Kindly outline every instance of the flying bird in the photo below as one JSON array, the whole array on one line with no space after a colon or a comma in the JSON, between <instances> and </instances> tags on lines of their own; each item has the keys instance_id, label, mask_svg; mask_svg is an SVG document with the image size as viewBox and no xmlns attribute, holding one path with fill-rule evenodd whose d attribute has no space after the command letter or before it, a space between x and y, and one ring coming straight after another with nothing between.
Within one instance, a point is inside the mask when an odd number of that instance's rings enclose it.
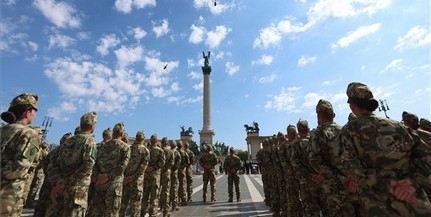
<instances>
[{"instance_id":1,"label":"flying bird","mask_svg":"<svg viewBox=\"0 0 431 217\"><path fill-rule=\"evenodd\" d=\"M214 0L214 6L217 6L217 4L216 0Z\"/></svg>"},{"instance_id":2,"label":"flying bird","mask_svg":"<svg viewBox=\"0 0 431 217\"><path fill-rule=\"evenodd\" d=\"M168 64L166 64L163 68L164 70L167 69Z\"/></svg>"}]
</instances>

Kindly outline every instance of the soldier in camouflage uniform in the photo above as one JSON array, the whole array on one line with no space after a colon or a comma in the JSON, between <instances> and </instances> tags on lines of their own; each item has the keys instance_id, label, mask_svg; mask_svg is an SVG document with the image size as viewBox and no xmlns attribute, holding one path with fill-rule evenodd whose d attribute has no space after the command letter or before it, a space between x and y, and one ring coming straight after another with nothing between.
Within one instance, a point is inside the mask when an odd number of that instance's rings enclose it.
<instances>
[{"instance_id":1,"label":"soldier in camouflage uniform","mask_svg":"<svg viewBox=\"0 0 431 217\"><path fill-rule=\"evenodd\" d=\"M31 124L36 115L37 109L38 95L30 94L25 93L15 97L11 102L8 111L1 113L1 119L8 123L0 128L1 171L0 179L1 183L0 196L0 216L20 216L24 204L24 200L27 196L24 191L28 171L37 157L40 147L40 141L37 132L31 128L27 126Z\"/></svg>"},{"instance_id":2,"label":"soldier in camouflage uniform","mask_svg":"<svg viewBox=\"0 0 431 217\"><path fill-rule=\"evenodd\" d=\"M179 203L183 206L187 205L187 201L186 174L186 166L190 164L189 157L187 153L184 149L184 145L182 141L181 140L177 142L177 148L180 153L181 157L181 161L180 165L178 169L178 197Z\"/></svg>"},{"instance_id":3,"label":"soldier in camouflage uniform","mask_svg":"<svg viewBox=\"0 0 431 217\"><path fill-rule=\"evenodd\" d=\"M283 175L282 174L282 166L279 159L278 150L278 140L275 134L274 134L270 140L271 147L270 148L269 156L271 160L271 168L273 168L271 174L272 183L271 186L271 208L275 217L280 216L280 197L281 185L286 185L286 180L285 180Z\"/></svg>"},{"instance_id":4,"label":"soldier in camouflage uniform","mask_svg":"<svg viewBox=\"0 0 431 217\"><path fill-rule=\"evenodd\" d=\"M416 189L421 186L423 187L430 186L431 182L429 178L431 174L431 151L428 145L415 142L401 123L387 118L378 117L372 113L378 108L378 101L374 99L372 93L367 85L357 82L353 82L348 85L346 92L350 108L357 118L344 126L339 137L343 149L341 154L342 164L341 170L345 175L344 184L346 189L353 194L358 194L362 212L362 216L431 216L430 204L423 203L422 199L416 193Z\"/></svg>"},{"instance_id":5,"label":"soldier in camouflage uniform","mask_svg":"<svg viewBox=\"0 0 431 217\"><path fill-rule=\"evenodd\" d=\"M129 162L124 172L123 189L122 199L121 203L120 216L126 216L126 211L129 206L131 217L141 217L141 204L143 193L143 188L144 174L149 162L150 156L149 151L144 144L145 136L143 131L137 131L134 143L130 147L130 153L131 153Z\"/></svg>"},{"instance_id":6,"label":"soldier in camouflage uniform","mask_svg":"<svg viewBox=\"0 0 431 217\"><path fill-rule=\"evenodd\" d=\"M171 179L169 202L172 208L172 211L177 211L179 210L178 203L178 170L180 166L181 162L181 155L177 148L177 144L175 140L171 140L170 142L170 146L173 153L173 164L171 168L171 175L170 179Z\"/></svg>"},{"instance_id":7,"label":"soldier in camouflage uniform","mask_svg":"<svg viewBox=\"0 0 431 217\"><path fill-rule=\"evenodd\" d=\"M187 153L189 157L189 163L186 168L186 173L187 191L187 201L190 202L192 201L193 187L193 174L192 165L194 165L196 160L195 157L195 155L191 149L191 144L190 146L189 142L185 142L185 150Z\"/></svg>"},{"instance_id":8,"label":"soldier in camouflage uniform","mask_svg":"<svg viewBox=\"0 0 431 217\"><path fill-rule=\"evenodd\" d=\"M47 157L49 150L49 146L47 142L43 141L42 141L40 145L41 148L37 160L34 161L33 165L37 165L36 166L34 170L34 175L32 180L29 186L28 192L28 196L25 203L25 207L28 208L34 208L35 199L37 192L40 188L41 182L44 176L44 172L43 171L41 162Z\"/></svg>"},{"instance_id":9,"label":"soldier in camouflage uniform","mask_svg":"<svg viewBox=\"0 0 431 217\"><path fill-rule=\"evenodd\" d=\"M148 148L150 152L150 160L147 168L145 173L144 182L144 192L142 202L142 206L141 217L145 216L147 209L150 217L153 217L157 215L158 201L159 197L161 168L165 165L165 155L163 150L157 145L158 141L157 135L153 134L150 139L150 143Z\"/></svg>"},{"instance_id":10,"label":"soldier in camouflage uniform","mask_svg":"<svg viewBox=\"0 0 431 217\"><path fill-rule=\"evenodd\" d=\"M169 202L170 197L169 192L170 194L171 174L171 169L174 163L174 159L173 152L170 148L169 143L167 137L163 137L161 143L161 148L163 149L165 156L165 163L161 170L160 181L161 186L160 193L160 202L159 204L161 208L164 217L166 216L170 216L169 209L170 209Z\"/></svg>"},{"instance_id":11,"label":"soldier in camouflage uniform","mask_svg":"<svg viewBox=\"0 0 431 217\"><path fill-rule=\"evenodd\" d=\"M425 130L423 131L431 132L431 121L427 120L429 119L421 118L419 123L420 125L420 129Z\"/></svg>"},{"instance_id":12,"label":"soldier in camouflage uniform","mask_svg":"<svg viewBox=\"0 0 431 217\"><path fill-rule=\"evenodd\" d=\"M269 168L265 160L265 152L267 151L268 145L268 140L266 139L265 138L262 142L262 148L256 153L256 157L260 168L262 181L263 185L264 195L264 201L268 206L268 202L270 201L270 196L268 182L268 172Z\"/></svg>"},{"instance_id":13,"label":"soldier in camouflage uniform","mask_svg":"<svg viewBox=\"0 0 431 217\"><path fill-rule=\"evenodd\" d=\"M267 191L269 196L266 202L267 206L271 207L273 202L273 184L275 173L275 168L272 157L272 139L267 137L266 142L266 146L264 146L264 153L263 164L268 166L267 167L266 184Z\"/></svg>"},{"instance_id":14,"label":"soldier in camouflage uniform","mask_svg":"<svg viewBox=\"0 0 431 217\"><path fill-rule=\"evenodd\" d=\"M128 165L131 154L129 145L122 141L125 131L125 127L123 123L117 123L113 129L112 139L101 146L98 147L97 159L93 169L92 180L94 183L94 188L93 197L91 200L91 205L87 216L95 217L114 216L119 216L119 212L121 207L122 194L123 190L124 172Z\"/></svg>"},{"instance_id":15,"label":"soldier in camouflage uniform","mask_svg":"<svg viewBox=\"0 0 431 217\"><path fill-rule=\"evenodd\" d=\"M84 216L88 205L87 200L89 187L91 180L91 174L95 163L96 151L96 142L92 133L96 128L97 116L95 112L90 112L83 115L80 120L81 130L77 135L67 140L57 148L58 150L55 158L50 158L50 162L48 166L47 177L53 186L50 197L50 201L46 216L52 217L65 216Z\"/></svg>"},{"instance_id":16,"label":"soldier in camouflage uniform","mask_svg":"<svg viewBox=\"0 0 431 217\"><path fill-rule=\"evenodd\" d=\"M48 167L49 163L58 157L58 148L56 148L51 151L48 154L41 162L40 164L43 170L44 176L43 182L39 192L39 197L35 205L33 217L45 217L47 208L48 208L49 204L51 191L53 186L49 181L50 180L46 177L49 177L48 172ZM72 133L68 132L62 136L59 142L60 147L67 139L73 138L72 137Z\"/></svg>"},{"instance_id":17,"label":"soldier in camouflage uniform","mask_svg":"<svg viewBox=\"0 0 431 217\"><path fill-rule=\"evenodd\" d=\"M112 139L112 132L111 128L109 128L105 129L102 133L102 136L103 140L101 142L97 143L97 146L100 146Z\"/></svg>"},{"instance_id":18,"label":"soldier in camouflage uniform","mask_svg":"<svg viewBox=\"0 0 431 217\"><path fill-rule=\"evenodd\" d=\"M238 175L238 171L240 170L241 166L241 162L240 158L236 155L235 150L231 147L229 151L230 155L226 157L225 161L224 162L224 167L228 174L228 194L229 198L228 202L233 202L233 185L235 185L235 190L236 194L237 202L241 202L241 194L239 184L240 178Z\"/></svg>"},{"instance_id":19,"label":"soldier in camouflage uniform","mask_svg":"<svg viewBox=\"0 0 431 217\"><path fill-rule=\"evenodd\" d=\"M297 128L293 125L289 124L286 130L287 132L287 143L284 144L284 146L287 146L287 152L285 158L286 166L283 167L286 181L287 179L287 207L288 205L287 212L287 216L296 217L302 215L301 205L299 199L299 182L295 179L296 171L293 170L291 160L289 155L292 151L292 144L298 137Z\"/></svg>"},{"instance_id":20,"label":"soldier in camouflage uniform","mask_svg":"<svg viewBox=\"0 0 431 217\"><path fill-rule=\"evenodd\" d=\"M215 173L215 165L217 165L218 161L216 154L213 151L212 145L208 145L206 149L206 153L205 153L200 157L199 161L200 165L204 168L203 179L203 201L206 202L207 190L207 186L209 181L210 182L211 194L211 202L215 202L216 200L215 195L216 189L215 184L216 180Z\"/></svg>"}]
</instances>

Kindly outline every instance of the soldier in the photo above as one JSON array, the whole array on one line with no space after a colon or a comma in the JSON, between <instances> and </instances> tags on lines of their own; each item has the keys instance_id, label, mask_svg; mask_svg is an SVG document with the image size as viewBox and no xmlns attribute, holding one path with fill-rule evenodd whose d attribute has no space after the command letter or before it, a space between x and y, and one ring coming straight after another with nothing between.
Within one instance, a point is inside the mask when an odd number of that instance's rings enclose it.
<instances>
[{"instance_id":1,"label":"soldier","mask_svg":"<svg viewBox=\"0 0 431 217\"><path fill-rule=\"evenodd\" d=\"M112 132L111 128L109 128L105 129L102 133L102 136L103 140L97 144L98 147L102 145L112 139Z\"/></svg>"},{"instance_id":2,"label":"soldier","mask_svg":"<svg viewBox=\"0 0 431 217\"><path fill-rule=\"evenodd\" d=\"M169 199L171 207L172 207L172 211L177 211L179 210L178 203L178 170L180 166L181 162L181 155L177 148L177 144L175 140L171 140L170 142L170 146L173 153L173 164L171 168L171 176L170 197Z\"/></svg>"},{"instance_id":3,"label":"soldier","mask_svg":"<svg viewBox=\"0 0 431 217\"><path fill-rule=\"evenodd\" d=\"M75 128L74 135L80 134L79 133L81 130L81 128L82 127L78 126Z\"/></svg>"},{"instance_id":4,"label":"soldier","mask_svg":"<svg viewBox=\"0 0 431 217\"><path fill-rule=\"evenodd\" d=\"M200 165L204 168L203 179L203 201L206 202L207 188L208 182L210 182L211 192L211 202L215 202L216 200L215 195L216 189L215 184L216 180L215 173L215 166L218 162L217 156L216 155L213 151L212 145L208 145L205 153L200 157L199 161Z\"/></svg>"},{"instance_id":5,"label":"soldier","mask_svg":"<svg viewBox=\"0 0 431 217\"><path fill-rule=\"evenodd\" d=\"M430 132L431 132L431 121L427 120L429 119L421 118L420 121L420 129Z\"/></svg>"},{"instance_id":6,"label":"soldier","mask_svg":"<svg viewBox=\"0 0 431 217\"><path fill-rule=\"evenodd\" d=\"M48 166L52 159L56 159L58 156L58 148L56 148L51 151L48 154L41 162L40 164L42 168L45 177L43 180L43 182L39 192L39 197L34 208L34 212L33 217L45 217L46 215L46 211L49 205L50 195L53 186L52 185L47 177L49 177L48 170ZM59 142L60 146L68 139L72 138L72 133L68 132L62 136Z\"/></svg>"},{"instance_id":7,"label":"soldier","mask_svg":"<svg viewBox=\"0 0 431 217\"><path fill-rule=\"evenodd\" d=\"M262 142L262 148L256 153L256 157L258 162L261 173L262 183L263 183L264 197L264 202L267 204L270 199L269 189L268 182L268 165L266 165L265 158L265 152L268 146L268 140L266 139L265 138Z\"/></svg>"},{"instance_id":8,"label":"soldier","mask_svg":"<svg viewBox=\"0 0 431 217\"><path fill-rule=\"evenodd\" d=\"M145 172L144 181L144 187L142 203L142 207L141 216L144 217L148 211L149 217L155 217L157 214L156 208L158 207L158 203L160 187L160 181L161 169L165 163L165 155L163 150L157 145L158 141L157 135L153 134L150 139L150 143L148 148L150 152L150 160L147 168Z\"/></svg>"},{"instance_id":9,"label":"soldier","mask_svg":"<svg viewBox=\"0 0 431 217\"><path fill-rule=\"evenodd\" d=\"M189 157L189 163L186 168L186 173L187 191L187 200L188 202L192 202L193 186L193 172L192 165L194 165L196 160L195 159L195 155L191 149L189 142L185 142L185 149L184 149L187 153Z\"/></svg>"},{"instance_id":10,"label":"soldier","mask_svg":"<svg viewBox=\"0 0 431 217\"><path fill-rule=\"evenodd\" d=\"M124 123L118 123L113 127L112 139L98 148L97 158L92 175L92 182L94 182L94 188L93 197L91 200L91 205L87 216L95 217L102 216L119 216L119 212L120 210L122 197L124 176L124 172L129 162L131 154L130 151L130 147L122 141L125 131Z\"/></svg>"},{"instance_id":11,"label":"soldier","mask_svg":"<svg viewBox=\"0 0 431 217\"><path fill-rule=\"evenodd\" d=\"M160 206L164 217L169 216L170 216L169 209L170 209L169 204L170 194L169 196L170 191L171 177L171 169L174 163L174 159L173 152L170 148L169 143L167 137L163 137L161 143L161 148L163 149L165 156L165 163L161 170L160 181L161 188L160 193Z\"/></svg>"},{"instance_id":12,"label":"soldier","mask_svg":"<svg viewBox=\"0 0 431 217\"><path fill-rule=\"evenodd\" d=\"M273 168L271 172L272 185L271 190L271 209L273 212L273 216L276 217L280 216L280 199L281 189L281 185L286 185L286 181L284 176L282 173L282 166L279 158L278 151L278 140L276 135L275 134L271 137L270 142L270 146L269 157L271 160L271 167Z\"/></svg>"},{"instance_id":13,"label":"soldier","mask_svg":"<svg viewBox=\"0 0 431 217\"><path fill-rule=\"evenodd\" d=\"M183 206L187 205L187 197L186 178L186 166L190 164L189 157L187 153L184 149L184 147L183 143L180 139L177 143L177 148L180 153L181 158L181 162L179 167L178 170L178 198L181 205Z\"/></svg>"},{"instance_id":14,"label":"soldier","mask_svg":"<svg viewBox=\"0 0 431 217\"><path fill-rule=\"evenodd\" d=\"M66 141L59 147L55 158L50 158L50 162L48 166L48 178L53 186L50 196L50 201L46 215L50 217L65 216L84 216L88 206L87 201L89 187L91 180L91 175L95 161L96 153L96 142L92 134L96 128L97 116L95 112L90 112L83 115L80 120L80 125L81 129L79 133Z\"/></svg>"},{"instance_id":15,"label":"soldier","mask_svg":"<svg viewBox=\"0 0 431 217\"><path fill-rule=\"evenodd\" d=\"M354 121L347 123L343 128L339 137L342 147L342 164L340 168L345 175L344 186L351 194L359 194L360 206L363 216L431 216L429 204L425 204L416 192L417 186L430 186L431 180L424 177L430 177L431 173L430 164L431 160L430 147L426 145L415 144L408 132L399 122L374 115L373 111L378 108L378 101L373 98L373 94L367 85L357 82L353 82L348 85L346 93L351 110L357 117Z\"/></svg>"},{"instance_id":16,"label":"soldier","mask_svg":"<svg viewBox=\"0 0 431 217\"><path fill-rule=\"evenodd\" d=\"M0 128L1 171L0 179L1 183L0 196L0 216L20 216L24 204L24 200L27 196L24 191L27 174L33 162L36 158L40 148L40 141L37 132L31 128L27 126L31 124L35 117L37 110L38 96L33 94L24 93L14 98L11 102L8 111L1 113L1 119L8 123Z\"/></svg>"},{"instance_id":17,"label":"soldier","mask_svg":"<svg viewBox=\"0 0 431 217\"><path fill-rule=\"evenodd\" d=\"M129 162L126 168L124 173L123 188L123 192L120 213L122 217L126 216L126 212L128 205L130 208L130 217L141 217L141 204L143 193L143 188L144 174L149 162L150 156L149 150L143 144L145 140L145 136L143 131L137 131L134 143L130 147L130 151L131 153Z\"/></svg>"},{"instance_id":18,"label":"soldier","mask_svg":"<svg viewBox=\"0 0 431 217\"><path fill-rule=\"evenodd\" d=\"M235 185L235 190L236 194L237 202L241 202L241 194L239 184L240 179L239 181L238 171L241 167L241 162L240 158L236 155L235 150L231 147L229 151L230 155L226 157L224 164L224 167L228 173L228 192L229 198L228 202L233 202L233 185Z\"/></svg>"},{"instance_id":19,"label":"soldier","mask_svg":"<svg viewBox=\"0 0 431 217\"><path fill-rule=\"evenodd\" d=\"M299 182L295 179L296 171L293 170L291 160L289 154L293 152L292 148L292 143L298 138L298 134L297 129L294 125L289 124L286 130L287 132L287 142L284 143L283 146L287 146L287 149L285 157L286 166L283 167L286 181L287 179L287 216L296 217L302 215L301 205L299 199L299 193L298 191L300 187Z\"/></svg>"}]
</instances>

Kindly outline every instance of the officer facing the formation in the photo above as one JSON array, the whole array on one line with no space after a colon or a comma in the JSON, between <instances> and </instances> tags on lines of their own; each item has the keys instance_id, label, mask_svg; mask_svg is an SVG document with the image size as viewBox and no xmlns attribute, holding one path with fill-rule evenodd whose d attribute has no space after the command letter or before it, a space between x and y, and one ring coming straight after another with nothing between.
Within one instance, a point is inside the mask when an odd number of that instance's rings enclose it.
<instances>
[{"instance_id":1,"label":"officer facing the formation","mask_svg":"<svg viewBox=\"0 0 431 217\"><path fill-rule=\"evenodd\" d=\"M373 94L367 85L357 82L353 82L348 85L346 92L350 108L357 118L344 126L339 137L343 149L341 154L343 162L341 169L346 177L344 184L346 189L353 194L359 194L362 216L431 216L430 205L425 203L416 193L418 186L430 186L431 179L424 177L431 177L431 155L422 153L430 153L430 147L422 144L415 144L408 132L400 122L386 118L378 117L373 113L378 107L378 101L373 98Z\"/></svg>"},{"instance_id":2,"label":"officer facing the formation","mask_svg":"<svg viewBox=\"0 0 431 217\"><path fill-rule=\"evenodd\" d=\"M9 124L0 127L1 172L0 179L1 183L0 196L0 216L20 216L24 205L24 201L27 197L24 192L24 188L28 171L38 154L40 147L40 142L38 134L31 128L27 126L31 124L36 115L38 99L38 95L24 93L14 98L11 102L8 111L1 113L1 119ZM16 156L20 156L18 159Z\"/></svg>"},{"instance_id":3,"label":"officer facing the formation","mask_svg":"<svg viewBox=\"0 0 431 217\"><path fill-rule=\"evenodd\" d=\"M228 192L229 198L228 202L233 202L233 185L235 185L235 190L236 194L237 202L241 202L241 194L239 184L239 179L238 172L241 167L241 162L240 158L236 155L235 150L231 147L229 151L230 155L226 157L224 164L224 167L228 174Z\"/></svg>"},{"instance_id":4,"label":"officer facing the formation","mask_svg":"<svg viewBox=\"0 0 431 217\"><path fill-rule=\"evenodd\" d=\"M114 126L112 139L98 148L97 159L93 169L92 180L94 183L94 187L93 198L92 198L88 216L92 217L105 216L119 216L119 213L121 205L123 186L124 172L129 162L131 153L128 144L122 141L125 131L124 123L119 123Z\"/></svg>"},{"instance_id":5,"label":"officer facing the formation","mask_svg":"<svg viewBox=\"0 0 431 217\"><path fill-rule=\"evenodd\" d=\"M145 136L143 131L137 131L134 143L130 146L130 150L131 154L129 162L125 170L124 174L123 189L122 202L120 212L120 216L124 217L126 214L127 207L130 207L130 217L140 217L141 211L141 202L143 194L143 186L144 174L149 162L150 155L149 151L144 144Z\"/></svg>"},{"instance_id":6,"label":"officer facing the formation","mask_svg":"<svg viewBox=\"0 0 431 217\"><path fill-rule=\"evenodd\" d=\"M215 184L216 180L215 171L215 165L217 165L218 161L217 157L213 150L212 145L207 145L206 149L206 153L205 153L200 157L199 161L200 165L204 168L203 179L203 201L206 202L207 190L207 186L209 181L210 182L211 194L211 202L215 202L216 200L215 195L216 189Z\"/></svg>"},{"instance_id":7,"label":"officer facing the formation","mask_svg":"<svg viewBox=\"0 0 431 217\"><path fill-rule=\"evenodd\" d=\"M94 138L93 133L96 127L97 117L96 112L90 112L82 115L80 122L81 129L79 133L66 141L57 148L56 156L50 158L50 162L48 166L48 179L53 185L50 197L50 203L47 212L47 216L51 217L64 216L84 216L88 206L87 200L93 167L95 163L96 151L96 142Z\"/></svg>"}]
</instances>

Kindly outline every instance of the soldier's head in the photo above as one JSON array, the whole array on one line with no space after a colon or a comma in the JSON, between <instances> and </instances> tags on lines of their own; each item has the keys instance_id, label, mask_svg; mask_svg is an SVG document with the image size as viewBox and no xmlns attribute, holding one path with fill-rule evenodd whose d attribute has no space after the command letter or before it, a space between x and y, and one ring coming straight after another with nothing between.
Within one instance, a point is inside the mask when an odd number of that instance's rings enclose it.
<instances>
[{"instance_id":1,"label":"soldier's head","mask_svg":"<svg viewBox=\"0 0 431 217\"><path fill-rule=\"evenodd\" d=\"M171 140L169 143L172 150L176 148L177 144L178 143L174 140Z\"/></svg>"},{"instance_id":2,"label":"soldier's head","mask_svg":"<svg viewBox=\"0 0 431 217\"><path fill-rule=\"evenodd\" d=\"M125 131L125 127L123 123L124 122L119 122L121 123L117 123L113 128L113 138L116 139L122 139L124 137Z\"/></svg>"},{"instance_id":3,"label":"soldier's head","mask_svg":"<svg viewBox=\"0 0 431 217\"><path fill-rule=\"evenodd\" d=\"M288 141L292 141L296 139L298 134L297 135L297 130L295 126L291 124L289 124L287 128L287 137Z\"/></svg>"},{"instance_id":4,"label":"soldier's head","mask_svg":"<svg viewBox=\"0 0 431 217\"><path fill-rule=\"evenodd\" d=\"M301 135L308 134L310 129L309 128L308 121L304 119L300 118L297 123L298 134L299 133Z\"/></svg>"},{"instance_id":5,"label":"soldier's head","mask_svg":"<svg viewBox=\"0 0 431 217\"><path fill-rule=\"evenodd\" d=\"M75 128L74 135L80 134L79 133L81 132L81 128L82 127L78 126Z\"/></svg>"},{"instance_id":6,"label":"soldier's head","mask_svg":"<svg viewBox=\"0 0 431 217\"><path fill-rule=\"evenodd\" d=\"M163 137L161 141L161 146L163 147L167 147L169 143L169 142L167 137Z\"/></svg>"},{"instance_id":7,"label":"soldier's head","mask_svg":"<svg viewBox=\"0 0 431 217\"><path fill-rule=\"evenodd\" d=\"M144 142L145 138L145 136L144 131L140 130L142 131L138 131L136 134L135 139L136 143L142 144Z\"/></svg>"},{"instance_id":8,"label":"soldier's head","mask_svg":"<svg viewBox=\"0 0 431 217\"><path fill-rule=\"evenodd\" d=\"M60 145L64 143L64 142L72 137L72 133L68 132L69 133L65 133L61 138L60 141Z\"/></svg>"},{"instance_id":9,"label":"soldier's head","mask_svg":"<svg viewBox=\"0 0 431 217\"><path fill-rule=\"evenodd\" d=\"M30 127L37 133L40 143L41 142L43 138L43 131L41 127L39 126L34 126Z\"/></svg>"},{"instance_id":10,"label":"soldier's head","mask_svg":"<svg viewBox=\"0 0 431 217\"><path fill-rule=\"evenodd\" d=\"M350 114L349 112L348 121L349 122L350 122L356 119L356 115L351 112Z\"/></svg>"},{"instance_id":11,"label":"soldier's head","mask_svg":"<svg viewBox=\"0 0 431 217\"><path fill-rule=\"evenodd\" d=\"M327 122L333 121L334 117L335 117L335 113L334 113L332 104L330 102L323 99L320 99L317 104L316 107L316 111L318 124L321 124Z\"/></svg>"},{"instance_id":12,"label":"soldier's head","mask_svg":"<svg viewBox=\"0 0 431 217\"><path fill-rule=\"evenodd\" d=\"M184 149L189 149L190 145L189 142L184 142L183 146L184 144Z\"/></svg>"},{"instance_id":13,"label":"soldier's head","mask_svg":"<svg viewBox=\"0 0 431 217\"><path fill-rule=\"evenodd\" d=\"M348 99L347 104L348 102L353 113L357 116L361 115L368 114L374 111L378 108L378 102L377 100L373 98L373 94L367 85L364 84L359 82L353 82L348 85L346 92Z\"/></svg>"},{"instance_id":14,"label":"soldier's head","mask_svg":"<svg viewBox=\"0 0 431 217\"><path fill-rule=\"evenodd\" d=\"M207 152L212 152L213 150L213 146L210 144L209 143L206 147Z\"/></svg>"},{"instance_id":15,"label":"soldier's head","mask_svg":"<svg viewBox=\"0 0 431 217\"><path fill-rule=\"evenodd\" d=\"M427 120L429 119L421 118L420 121L420 127L421 129L426 131L431 132L431 121Z\"/></svg>"},{"instance_id":16,"label":"soldier's head","mask_svg":"<svg viewBox=\"0 0 431 217\"><path fill-rule=\"evenodd\" d=\"M97 121L97 116L96 112L92 111L93 112L89 112L83 115L80 120L80 131L84 132L88 132L92 133L94 132Z\"/></svg>"},{"instance_id":17,"label":"soldier's head","mask_svg":"<svg viewBox=\"0 0 431 217\"><path fill-rule=\"evenodd\" d=\"M152 136L151 134L150 141L150 145L152 146L156 146L158 142L158 138L157 134L153 134Z\"/></svg>"},{"instance_id":18,"label":"soldier's head","mask_svg":"<svg viewBox=\"0 0 431 217\"><path fill-rule=\"evenodd\" d=\"M282 142L286 140L286 139L285 135L281 132L278 132L277 134L277 138L276 138L278 142Z\"/></svg>"},{"instance_id":19,"label":"soldier's head","mask_svg":"<svg viewBox=\"0 0 431 217\"><path fill-rule=\"evenodd\" d=\"M124 131L123 136L121 139L122 141L128 144L129 142L129 138L127 133L125 132Z\"/></svg>"},{"instance_id":20,"label":"soldier's head","mask_svg":"<svg viewBox=\"0 0 431 217\"><path fill-rule=\"evenodd\" d=\"M182 140L178 140L177 143L177 148L179 149L183 149L184 146Z\"/></svg>"},{"instance_id":21,"label":"soldier's head","mask_svg":"<svg viewBox=\"0 0 431 217\"><path fill-rule=\"evenodd\" d=\"M26 93L24 93L17 96L12 100L8 109L9 110L2 113L1 114L1 119L8 123L13 123L19 120L20 121L27 125L27 124L31 124L35 117L38 110L37 108L38 100L38 96L34 94Z\"/></svg>"},{"instance_id":22,"label":"soldier's head","mask_svg":"<svg viewBox=\"0 0 431 217\"><path fill-rule=\"evenodd\" d=\"M404 111L402 114L402 120L405 126L416 130L417 129L419 128L419 119L417 115Z\"/></svg>"},{"instance_id":23,"label":"soldier's head","mask_svg":"<svg viewBox=\"0 0 431 217\"><path fill-rule=\"evenodd\" d=\"M236 152L233 147L230 147L229 150L230 155L232 155L236 154Z\"/></svg>"},{"instance_id":24,"label":"soldier's head","mask_svg":"<svg viewBox=\"0 0 431 217\"><path fill-rule=\"evenodd\" d=\"M112 139L112 132L111 128L109 128L105 129L102 133L103 141L108 141Z\"/></svg>"}]
</instances>

